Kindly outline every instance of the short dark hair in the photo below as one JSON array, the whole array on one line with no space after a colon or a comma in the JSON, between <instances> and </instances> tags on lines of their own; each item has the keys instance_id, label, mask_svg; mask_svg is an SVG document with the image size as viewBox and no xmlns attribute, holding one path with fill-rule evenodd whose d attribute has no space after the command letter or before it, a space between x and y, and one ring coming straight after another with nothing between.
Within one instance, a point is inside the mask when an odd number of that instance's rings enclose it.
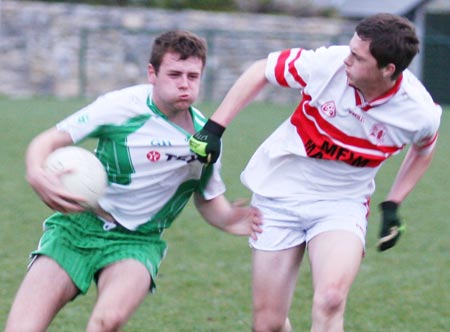
<instances>
[{"instance_id":1,"label":"short dark hair","mask_svg":"<svg viewBox=\"0 0 450 332\"><path fill-rule=\"evenodd\" d=\"M376 60L379 68L382 68L391 63L395 64L396 69L391 79L397 79L400 74L407 68L415 56L419 51L419 40L416 34L414 26L409 20L403 17L385 13L381 13L363 19L357 26L355 30L358 36L363 40L370 41L370 51Z\"/></svg>"},{"instance_id":2,"label":"short dark hair","mask_svg":"<svg viewBox=\"0 0 450 332\"><path fill-rule=\"evenodd\" d=\"M149 61L154 68L156 73L158 73L162 60L165 54L171 52L179 54L181 60L185 60L190 57L196 57L201 59L204 68L206 61L207 49L207 45L205 40L190 32L181 30L174 30L172 31L165 32L156 37L153 44L151 54Z\"/></svg>"}]
</instances>

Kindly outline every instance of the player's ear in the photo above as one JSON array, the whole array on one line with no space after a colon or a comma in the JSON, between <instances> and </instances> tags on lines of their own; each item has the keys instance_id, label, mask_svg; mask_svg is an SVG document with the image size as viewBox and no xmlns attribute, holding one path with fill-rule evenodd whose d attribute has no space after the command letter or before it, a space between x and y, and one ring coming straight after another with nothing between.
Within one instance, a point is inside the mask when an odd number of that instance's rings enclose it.
<instances>
[{"instance_id":1,"label":"player's ear","mask_svg":"<svg viewBox=\"0 0 450 332\"><path fill-rule=\"evenodd\" d=\"M395 64L391 63L390 63L383 68L382 69L382 73L385 78L392 78L392 77L395 72L396 68Z\"/></svg>"},{"instance_id":2,"label":"player's ear","mask_svg":"<svg viewBox=\"0 0 450 332\"><path fill-rule=\"evenodd\" d=\"M156 77L157 74L155 69L153 65L149 63L147 69L147 77L150 84L154 84Z\"/></svg>"}]
</instances>

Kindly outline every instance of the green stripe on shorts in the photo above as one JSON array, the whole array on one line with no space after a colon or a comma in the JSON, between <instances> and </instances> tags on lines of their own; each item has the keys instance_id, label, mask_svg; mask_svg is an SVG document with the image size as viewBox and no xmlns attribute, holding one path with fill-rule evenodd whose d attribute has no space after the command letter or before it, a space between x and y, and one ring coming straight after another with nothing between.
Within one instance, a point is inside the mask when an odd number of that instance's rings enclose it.
<instances>
[{"instance_id":1,"label":"green stripe on shorts","mask_svg":"<svg viewBox=\"0 0 450 332\"><path fill-rule=\"evenodd\" d=\"M88 211L77 214L69 214L55 213L44 222L44 232L41 238L38 249L32 252L31 255L47 255L56 261L69 275L82 294L87 292L97 273L104 267L118 261L126 259L134 259L145 265L152 278L152 284L150 289L153 293L156 286L155 281L161 262L165 255L167 245L165 241L161 239L161 232L155 227L147 227L145 231L141 228L135 231L130 231L119 225L111 230L103 230L104 222Z\"/></svg>"}]
</instances>

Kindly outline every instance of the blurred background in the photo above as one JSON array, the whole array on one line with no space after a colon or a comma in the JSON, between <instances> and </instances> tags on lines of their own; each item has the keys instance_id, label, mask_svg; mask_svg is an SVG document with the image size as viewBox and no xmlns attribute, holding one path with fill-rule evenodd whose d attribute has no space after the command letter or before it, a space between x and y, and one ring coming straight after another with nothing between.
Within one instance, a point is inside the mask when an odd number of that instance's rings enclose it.
<instances>
[{"instance_id":1,"label":"blurred background","mask_svg":"<svg viewBox=\"0 0 450 332\"><path fill-rule=\"evenodd\" d=\"M424 83L437 102L443 104L450 104L450 0L403 0L399 1L381 0L204 0L157 0L151 1L135 0L43 1L18 1L0 0L0 95L20 96L94 97L105 92L131 85L146 82L146 67L153 38L162 31L170 29L185 29L193 31L208 40L209 54L200 101L220 101L236 78L255 60L266 57L268 52L293 47L315 48L323 45L347 44L358 21L367 15L386 11L407 17L415 23L421 40L421 51L410 68ZM286 104L298 101L298 92L276 93L275 89L268 88L259 96L259 100Z\"/></svg>"},{"instance_id":2,"label":"blurred background","mask_svg":"<svg viewBox=\"0 0 450 332\"><path fill-rule=\"evenodd\" d=\"M20 1L0 0L0 126L1 156L0 179L0 257L0 330L5 320L15 293L24 275L30 250L34 250L42 230L41 222L51 212L39 199L25 180L24 152L31 139L40 132L86 104L87 100L111 90L146 82L146 70L150 49L155 36L168 29L188 29L207 39L209 50L199 109L209 115L239 75L255 60L266 57L268 52L293 47L315 48L323 45L347 44L358 21L367 15L386 11L408 17L416 24L423 47L410 68L424 83L436 101L444 105L438 150L429 172L403 205L402 214L408 229L396 249L379 255L374 247L378 237L379 210L374 207L386 196L401 161L401 155L388 161L377 177L377 191L374 195L368 233L366 258L349 297L346 331L380 332L447 331L450 324L450 295L444 286L450 284L449 197L450 85L450 0L162 0ZM250 252L246 238L234 237L202 225L201 218L190 202L172 229L164 235L171 247L158 278L159 292L147 299L127 326L126 331L199 332L249 331L251 323ZM253 104L225 131L224 166L222 174L227 186L227 196L232 200L250 195L237 179L254 150L292 111L299 99L298 91L267 86L258 97L261 102ZM96 297L94 290L63 308L48 332L66 332L83 331ZM310 268L307 263L301 268L300 283L293 301L291 318L295 331L309 331L312 293Z\"/></svg>"}]
</instances>

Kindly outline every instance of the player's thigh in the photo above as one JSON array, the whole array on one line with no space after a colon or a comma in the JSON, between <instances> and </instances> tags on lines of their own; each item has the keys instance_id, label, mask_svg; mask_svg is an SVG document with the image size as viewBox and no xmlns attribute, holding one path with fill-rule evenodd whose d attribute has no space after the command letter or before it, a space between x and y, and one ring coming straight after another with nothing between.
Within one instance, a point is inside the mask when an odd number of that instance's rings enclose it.
<instances>
[{"instance_id":1,"label":"player's thigh","mask_svg":"<svg viewBox=\"0 0 450 332\"><path fill-rule=\"evenodd\" d=\"M359 270L364 253L364 246L360 238L353 233L345 230L337 230L320 233L308 242L308 249L314 286L315 290L331 286L338 287L342 292L347 293Z\"/></svg>"},{"instance_id":2,"label":"player's thigh","mask_svg":"<svg viewBox=\"0 0 450 332\"><path fill-rule=\"evenodd\" d=\"M151 277L146 267L140 262L134 259L125 259L114 263L106 267L100 272L98 280L98 297L92 314L91 321L97 319L111 321L117 320L117 323L121 324L127 321L144 299L149 292L151 281Z\"/></svg>"},{"instance_id":3,"label":"player's thigh","mask_svg":"<svg viewBox=\"0 0 450 332\"><path fill-rule=\"evenodd\" d=\"M7 324L6 331L22 330L37 331L45 330L58 311L78 294L78 290L71 280L67 273L52 259L46 256L38 256L29 269L17 293L9 315Z\"/></svg>"},{"instance_id":4,"label":"player's thigh","mask_svg":"<svg viewBox=\"0 0 450 332\"><path fill-rule=\"evenodd\" d=\"M287 249L276 251L268 251L253 249L253 266L252 279L253 297L254 315L275 315L279 318L286 317L291 303L298 276L299 267L301 263L305 248L304 244Z\"/></svg>"}]
</instances>

